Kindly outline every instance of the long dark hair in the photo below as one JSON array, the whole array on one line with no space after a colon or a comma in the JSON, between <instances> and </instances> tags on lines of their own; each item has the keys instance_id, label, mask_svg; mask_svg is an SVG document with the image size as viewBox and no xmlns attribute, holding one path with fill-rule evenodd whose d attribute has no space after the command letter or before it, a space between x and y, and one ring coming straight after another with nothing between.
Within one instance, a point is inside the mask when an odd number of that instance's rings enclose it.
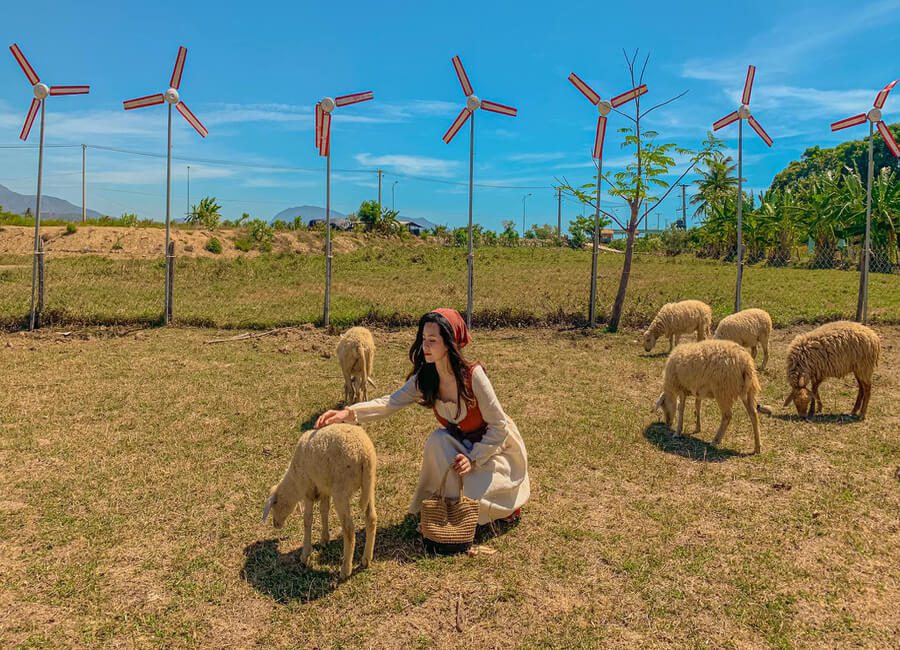
<instances>
[{"instance_id":1,"label":"long dark hair","mask_svg":"<svg viewBox=\"0 0 900 650\"><path fill-rule=\"evenodd\" d=\"M423 334L424 326L428 323L434 323L438 325L441 337L447 348L449 362L456 379L458 390L457 406L464 399L468 405L474 402L475 398L467 386L466 379L473 365L463 357L456 344L452 329L447 319L439 313L430 312L420 317L416 338L409 351L409 358L413 366L406 379L415 375L417 385L423 397L421 405L432 408L439 395L439 376L434 363L430 363L425 360L423 348Z\"/></svg>"}]
</instances>

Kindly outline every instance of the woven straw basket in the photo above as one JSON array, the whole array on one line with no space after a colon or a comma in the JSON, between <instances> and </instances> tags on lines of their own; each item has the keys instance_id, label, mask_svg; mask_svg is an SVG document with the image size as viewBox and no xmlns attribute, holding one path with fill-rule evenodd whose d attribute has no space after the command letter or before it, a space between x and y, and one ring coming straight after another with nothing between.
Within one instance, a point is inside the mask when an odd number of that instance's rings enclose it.
<instances>
[{"instance_id":1,"label":"woven straw basket","mask_svg":"<svg viewBox=\"0 0 900 650\"><path fill-rule=\"evenodd\" d=\"M444 496L447 477L452 468L452 464L444 474L438 493L422 502L420 521L421 531L424 538L437 544L460 545L469 545L474 540L479 511L479 502L463 495L464 483L463 477L459 476L459 499L451 499Z\"/></svg>"}]
</instances>

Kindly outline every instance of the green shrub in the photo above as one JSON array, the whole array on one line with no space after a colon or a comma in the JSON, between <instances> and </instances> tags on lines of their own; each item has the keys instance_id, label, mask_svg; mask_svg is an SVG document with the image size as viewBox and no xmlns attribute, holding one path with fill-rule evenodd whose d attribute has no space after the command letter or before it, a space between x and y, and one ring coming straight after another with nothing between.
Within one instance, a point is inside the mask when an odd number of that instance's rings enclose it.
<instances>
[{"instance_id":1,"label":"green shrub","mask_svg":"<svg viewBox=\"0 0 900 650\"><path fill-rule=\"evenodd\" d=\"M77 226L73 223L66 223L65 235L72 235L76 233L77 231Z\"/></svg>"},{"instance_id":2,"label":"green shrub","mask_svg":"<svg viewBox=\"0 0 900 650\"><path fill-rule=\"evenodd\" d=\"M205 247L206 250L214 254L221 254L223 249L221 242L217 238L213 237L208 240Z\"/></svg>"}]
</instances>

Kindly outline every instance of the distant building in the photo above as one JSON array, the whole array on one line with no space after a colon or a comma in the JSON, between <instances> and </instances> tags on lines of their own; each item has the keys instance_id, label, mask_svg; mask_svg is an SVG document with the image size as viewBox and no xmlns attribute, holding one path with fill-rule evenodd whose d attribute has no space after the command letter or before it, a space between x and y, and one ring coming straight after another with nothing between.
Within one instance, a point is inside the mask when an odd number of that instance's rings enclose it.
<instances>
[{"instance_id":1,"label":"distant building","mask_svg":"<svg viewBox=\"0 0 900 650\"><path fill-rule=\"evenodd\" d=\"M410 233L416 236L421 236L422 232L431 229L431 228L425 220L419 220L404 218L398 218L397 222L407 229Z\"/></svg>"},{"instance_id":2,"label":"distant building","mask_svg":"<svg viewBox=\"0 0 900 650\"><path fill-rule=\"evenodd\" d=\"M343 218L334 218L330 220L332 229L348 230L352 229L353 224L349 219ZM326 219L322 218L316 218L308 220L308 227L311 229L325 224Z\"/></svg>"}]
</instances>

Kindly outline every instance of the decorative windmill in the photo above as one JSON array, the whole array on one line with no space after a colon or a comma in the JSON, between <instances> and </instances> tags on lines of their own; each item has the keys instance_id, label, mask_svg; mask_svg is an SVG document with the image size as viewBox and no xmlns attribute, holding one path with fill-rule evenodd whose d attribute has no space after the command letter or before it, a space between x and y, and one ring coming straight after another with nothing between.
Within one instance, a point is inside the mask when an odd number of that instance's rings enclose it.
<instances>
[{"instance_id":1,"label":"decorative windmill","mask_svg":"<svg viewBox=\"0 0 900 650\"><path fill-rule=\"evenodd\" d=\"M470 127L469 180L468 223L468 250L467 254L468 280L466 320L468 327L472 326L474 267L473 232L473 212L474 144L474 112L479 108L492 112L514 117L518 114L516 109L512 107L486 100L482 100L475 95L471 84L461 62L459 56L453 56L452 62L466 98L466 105L461 111L442 138L448 145L467 120L471 118Z\"/></svg>"},{"instance_id":2,"label":"decorative windmill","mask_svg":"<svg viewBox=\"0 0 900 650\"><path fill-rule=\"evenodd\" d=\"M772 147L773 141L760 124L751 114L749 105L756 69L755 65L749 65L739 109L720 119L713 124L713 129L716 131L736 121L739 123L738 149L738 187L737 210L737 274L734 312L741 311L743 261L742 204L742 184L743 180L742 169L743 120L747 120L750 125L767 146Z\"/></svg>"},{"instance_id":3,"label":"decorative windmill","mask_svg":"<svg viewBox=\"0 0 900 650\"><path fill-rule=\"evenodd\" d=\"M90 89L88 85L74 86L48 86L42 82L16 43L9 48L18 63L33 87L34 98L27 113L19 138L26 142L39 109L41 114L40 127L37 184L35 215L33 275L29 324L30 329L34 330L37 325L38 315L44 305L44 290L43 283L38 283L39 259L44 253L40 237L40 228L45 115L45 100L49 96L88 94Z\"/></svg>"},{"instance_id":4,"label":"decorative windmill","mask_svg":"<svg viewBox=\"0 0 900 650\"><path fill-rule=\"evenodd\" d=\"M866 216L864 251L864 257L860 277L860 287L856 318L863 323L867 321L868 275L870 260L871 232L871 203L874 168L874 131L876 127L881 134L887 147L896 157L900 157L900 148L888 127L882 119L882 110L892 89L900 80L893 81L883 88L876 96L873 106L867 113L862 113L831 124L832 132L869 122L869 135L868 158Z\"/></svg>"},{"instance_id":5,"label":"decorative windmill","mask_svg":"<svg viewBox=\"0 0 900 650\"><path fill-rule=\"evenodd\" d=\"M327 326L330 322L330 299L331 293L332 259L330 210L330 184L331 164L330 129L333 112L335 108L367 101L374 99L373 91L366 91L332 98L326 97L316 104L315 114L316 122L315 135L317 148L320 156L326 157L326 273L323 323Z\"/></svg>"},{"instance_id":6,"label":"decorative windmill","mask_svg":"<svg viewBox=\"0 0 900 650\"><path fill-rule=\"evenodd\" d=\"M208 136L208 131L199 120L180 99L179 91L186 59L187 49L183 46L179 48L169 86L165 93L159 93L122 102L125 110L130 110L149 107L168 102L168 132L166 186L166 266L164 324L170 324L172 317L173 289L172 284L174 276L173 260L174 256L174 248L170 239L172 136L172 108L175 107L192 127L203 137Z\"/></svg>"},{"instance_id":7,"label":"decorative windmill","mask_svg":"<svg viewBox=\"0 0 900 650\"><path fill-rule=\"evenodd\" d=\"M595 326L596 320L596 307L597 273L599 251L600 209L602 170L602 156L607 120L607 116L611 110L635 99L646 93L648 89L645 84L607 100L602 100L598 94L573 72L569 75L568 79L590 102L596 106L600 114L598 118L592 157L597 160L597 179L595 221L594 226L591 283L589 311L589 323L591 327Z\"/></svg>"}]
</instances>

